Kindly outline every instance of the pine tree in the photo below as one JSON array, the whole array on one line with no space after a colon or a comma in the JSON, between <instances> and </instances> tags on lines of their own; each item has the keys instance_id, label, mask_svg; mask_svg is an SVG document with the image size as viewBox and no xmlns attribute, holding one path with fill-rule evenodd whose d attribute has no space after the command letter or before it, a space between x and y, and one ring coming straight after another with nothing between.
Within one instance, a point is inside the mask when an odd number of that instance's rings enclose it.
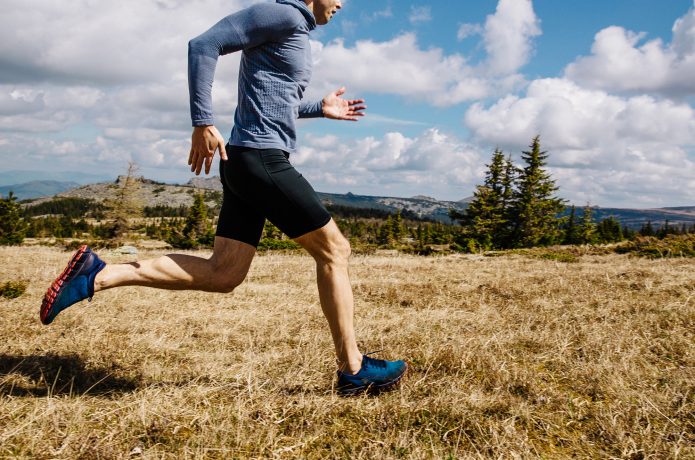
<instances>
[{"instance_id":1,"label":"pine tree","mask_svg":"<svg viewBox=\"0 0 695 460\"><path fill-rule=\"evenodd\" d=\"M215 235L211 235L212 230L211 225L208 219L208 210L205 201L205 197L201 192L194 196L194 202L189 211L183 231L184 238L189 241L192 248L196 248L201 245L208 246L212 244Z\"/></svg>"},{"instance_id":2,"label":"pine tree","mask_svg":"<svg viewBox=\"0 0 695 460\"><path fill-rule=\"evenodd\" d=\"M389 246L393 244L394 240L393 229L393 220L391 215L389 215L384 223L379 227L378 232L377 240L378 244L383 245Z\"/></svg>"},{"instance_id":3,"label":"pine tree","mask_svg":"<svg viewBox=\"0 0 695 460\"><path fill-rule=\"evenodd\" d=\"M652 225L651 220L648 220L641 228L639 232L641 236L654 236L655 232Z\"/></svg>"},{"instance_id":4,"label":"pine tree","mask_svg":"<svg viewBox=\"0 0 695 460\"><path fill-rule=\"evenodd\" d=\"M399 209L393 217L391 221L391 234L395 243L398 243L404 237L405 233L405 229L401 215L401 211Z\"/></svg>"},{"instance_id":5,"label":"pine tree","mask_svg":"<svg viewBox=\"0 0 695 460\"><path fill-rule=\"evenodd\" d=\"M553 196L558 189L554 181L544 169L549 155L540 149L540 137L536 136L533 140L529 151L522 152L522 158L526 165L520 172L517 190L515 191L513 213L514 229L512 235L512 245L520 247L530 247L551 244L560 240L562 219L558 218L558 214L564 209L564 200Z\"/></svg>"},{"instance_id":6,"label":"pine tree","mask_svg":"<svg viewBox=\"0 0 695 460\"><path fill-rule=\"evenodd\" d=\"M129 162L127 172L125 176L120 176L117 182L118 190L114 199L108 200L106 204L109 209L106 217L112 221L109 228L111 236L117 239L122 238L130 229L130 219L142 216L143 210L142 204L138 198L138 193L140 189L141 180L136 175L138 171L138 166L133 162Z\"/></svg>"},{"instance_id":7,"label":"pine tree","mask_svg":"<svg viewBox=\"0 0 695 460\"><path fill-rule=\"evenodd\" d=\"M474 239L480 247L485 248L498 247L502 245L505 238L505 230L508 225L507 215L508 211L507 207L511 200L513 185L511 159L507 160L501 150L496 149L487 170L484 184L477 187L472 200L463 214L455 212L450 213L451 217L459 221L464 228L465 234L470 238Z\"/></svg>"},{"instance_id":8,"label":"pine tree","mask_svg":"<svg viewBox=\"0 0 695 460\"><path fill-rule=\"evenodd\" d=\"M611 216L601 221L596 227L599 242L604 243L610 243L622 241L624 238L622 229L620 223L616 218Z\"/></svg>"},{"instance_id":9,"label":"pine tree","mask_svg":"<svg viewBox=\"0 0 695 460\"><path fill-rule=\"evenodd\" d=\"M565 244L573 245L579 243L578 228L576 222L576 209L574 205L572 205L569 217L565 226L565 234L563 242Z\"/></svg>"},{"instance_id":10,"label":"pine tree","mask_svg":"<svg viewBox=\"0 0 695 460\"><path fill-rule=\"evenodd\" d=\"M584 208L583 213L582 220L580 224L578 233L579 235L579 242L582 244L591 244L595 242L596 236L596 227L593 221L593 211L590 205L588 203Z\"/></svg>"},{"instance_id":11,"label":"pine tree","mask_svg":"<svg viewBox=\"0 0 695 460\"><path fill-rule=\"evenodd\" d=\"M21 207L16 201L16 197L11 190L7 198L3 198L0 194L0 245L18 245L22 243L24 239L27 226L21 216Z\"/></svg>"}]
</instances>

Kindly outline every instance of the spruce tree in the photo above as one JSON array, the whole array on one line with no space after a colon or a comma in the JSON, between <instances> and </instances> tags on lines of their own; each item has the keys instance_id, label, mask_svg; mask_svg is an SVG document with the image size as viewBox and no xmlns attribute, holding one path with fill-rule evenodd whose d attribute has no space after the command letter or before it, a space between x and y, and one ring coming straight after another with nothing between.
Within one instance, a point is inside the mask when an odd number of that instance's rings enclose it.
<instances>
[{"instance_id":1,"label":"spruce tree","mask_svg":"<svg viewBox=\"0 0 695 460\"><path fill-rule=\"evenodd\" d=\"M655 236L655 232L653 228L651 220L648 220L641 228L639 232L641 236Z\"/></svg>"},{"instance_id":2,"label":"spruce tree","mask_svg":"<svg viewBox=\"0 0 695 460\"><path fill-rule=\"evenodd\" d=\"M513 187L513 181L511 159L507 160L501 150L496 149L487 170L483 185L477 187L472 200L463 214L459 213L449 213L452 217L457 219L464 228L465 235L475 240L479 247L486 249L502 246L505 236L504 231L508 225L507 214L507 206L511 199Z\"/></svg>"},{"instance_id":3,"label":"spruce tree","mask_svg":"<svg viewBox=\"0 0 695 460\"><path fill-rule=\"evenodd\" d=\"M24 239L27 226L21 216L21 207L16 201L16 197L11 190L7 198L3 198L0 194L0 245L18 245L22 243Z\"/></svg>"},{"instance_id":4,"label":"spruce tree","mask_svg":"<svg viewBox=\"0 0 695 460\"><path fill-rule=\"evenodd\" d=\"M397 244L404 237L405 233L405 226L404 226L400 210L393 216L391 223L391 233L394 240Z\"/></svg>"},{"instance_id":5,"label":"spruce tree","mask_svg":"<svg viewBox=\"0 0 695 460\"><path fill-rule=\"evenodd\" d=\"M593 221L593 211L590 205L588 204L584 208L583 213L582 220L579 227L579 242L582 244L591 244L595 242L596 238L596 227Z\"/></svg>"},{"instance_id":6,"label":"spruce tree","mask_svg":"<svg viewBox=\"0 0 695 460\"><path fill-rule=\"evenodd\" d=\"M578 227L576 221L576 208L572 204L570 213L565 228L565 234L563 242L570 245L579 244Z\"/></svg>"},{"instance_id":7,"label":"spruce tree","mask_svg":"<svg viewBox=\"0 0 695 460\"><path fill-rule=\"evenodd\" d=\"M391 215L389 215L384 223L380 226L378 231L377 242L381 245L389 246L393 244L394 240L393 229L393 220Z\"/></svg>"},{"instance_id":8,"label":"spruce tree","mask_svg":"<svg viewBox=\"0 0 695 460\"><path fill-rule=\"evenodd\" d=\"M138 172L138 166L133 162L129 162L127 172L125 176L120 176L117 181L117 185L118 189L114 198L107 200L107 205L109 209L107 216L111 221L109 230L112 237L119 239L123 237L130 229L130 219L134 218L141 217L143 212L143 206L138 196L142 179L136 176Z\"/></svg>"},{"instance_id":9,"label":"spruce tree","mask_svg":"<svg viewBox=\"0 0 695 460\"><path fill-rule=\"evenodd\" d=\"M193 248L203 245L208 246L212 244L214 236L211 236L211 226L208 220L208 210L204 200L206 199L202 193L194 194L194 202L190 209L183 232L184 237L188 240Z\"/></svg>"},{"instance_id":10,"label":"spruce tree","mask_svg":"<svg viewBox=\"0 0 695 460\"><path fill-rule=\"evenodd\" d=\"M623 232L619 221L615 217L611 216L601 221L596 228L599 242L604 243L610 243L622 241L624 239Z\"/></svg>"},{"instance_id":11,"label":"spruce tree","mask_svg":"<svg viewBox=\"0 0 695 460\"><path fill-rule=\"evenodd\" d=\"M512 245L520 247L530 247L551 244L559 241L561 233L560 226L562 219L558 218L558 214L564 209L564 200L553 195L558 189L554 181L544 168L547 162L548 154L540 149L540 136L536 136L531 143L529 151L522 152L522 158L526 165L520 172L517 190L515 191L513 211L514 230L512 236Z\"/></svg>"}]
</instances>

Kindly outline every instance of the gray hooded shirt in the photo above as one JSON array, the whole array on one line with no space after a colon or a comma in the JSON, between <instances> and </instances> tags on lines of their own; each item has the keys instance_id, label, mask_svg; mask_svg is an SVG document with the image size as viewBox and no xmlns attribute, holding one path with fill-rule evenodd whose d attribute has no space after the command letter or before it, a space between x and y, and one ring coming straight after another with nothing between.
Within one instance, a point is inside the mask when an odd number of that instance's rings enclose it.
<instances>
[{"instance_id":1,"label":"gray hooded shirt","mask_svg":"<svg viewBox=\"0 0 695 460\"><path fill-rule=\"evenodd\" d=\"M226 17L204 33L189 42L188 69L191 117L193 126L214 125L211 92L217 60L222 55L242 50L238 90L238 104L234 118L234 124L229 141L231 145L258 148L276 148L292 153L296 150L296 118L323 117L321 100L309 104L301 101L311 77L312 59L308 33L316 27L315 17L302 0L276 0L276 3L260 3Z\"/></svg>"}]
</instances>

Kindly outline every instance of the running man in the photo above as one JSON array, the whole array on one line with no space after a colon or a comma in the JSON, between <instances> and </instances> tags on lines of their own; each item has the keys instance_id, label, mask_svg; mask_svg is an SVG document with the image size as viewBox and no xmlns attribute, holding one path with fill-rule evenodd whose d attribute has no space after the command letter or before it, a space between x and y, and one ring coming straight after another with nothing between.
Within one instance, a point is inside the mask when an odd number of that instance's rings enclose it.
<instances>
[{"instance_id":1,"label":"running man","mask_svg":"<svg viewBox=\"0 0 695 460\"><path fill-rule=\"evenodd\" d=\"M290 164L289 157L296 149L296 118L320 117L357 122L366 108L362 99L348 100L342 98L344 87L315 102L306 102L301 99L310 79L312 62L308 33L318 25L326 25L342 6L341 0L277 0L273 3L260 3L226 17L204 33L189 42L188 63L191 119L193 125L192 142L188 163L196 174L209 173L215 152L219 151L223 198L212 256L208 259L189 255L173 254L129 264L106 264L86 246L79 249L45 294L40 313L41 322L49 325L62 310L105 289L134 285L176 290L195 290L230 293L244 280L256 251L266 218L309 252L316 262L319 299L332 335L337 357L338 393L347 395L386 390L395 387L408 368L404 361L386 361L362 355L357 346L353 325L353 295L348 273L350 246L308 182ZM211 94L215 70L219 56L242 51L238 88L238 102L232 132L227 146L214 124Z\"/></svg>"}]
</instances>

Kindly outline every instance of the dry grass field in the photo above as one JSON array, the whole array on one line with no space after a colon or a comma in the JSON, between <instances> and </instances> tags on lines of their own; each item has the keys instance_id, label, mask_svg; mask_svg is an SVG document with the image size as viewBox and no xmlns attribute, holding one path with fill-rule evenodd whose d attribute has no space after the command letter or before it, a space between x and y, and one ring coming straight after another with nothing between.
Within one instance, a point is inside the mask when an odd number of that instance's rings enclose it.
<instances>
[{"instance_id":1,"label":"dry grass field","mask_svg":"<svg viewBox=\"0 0 695 460\"><path fill-rule=\"evenodd\" d=\"M353 256L351 274L356 296L356 325L361 347L366 351L382 350L379 357L406 359L411 364L409 376L398 391L377 397L339 398L332 389L335 368L331 340L319 307L311 258L296 254L266 254L256 258L246 283L229 295L127 288L108 291L61 314L50 327L40 325L37 312L45 288L62 269L70 253L44 247L0 248L0 280L29 280L27 292L17 299L0 301L0 458L147 458L308 458L384 459L397 458L695 458L695 259L650 260L617 255L583 256L574 264L515 255L486 258L475 256L420 257L397 255ZM125 261L127 257L101 251L107 262ZM140 257L159 255L160 251L142 251Z\"/></svg>"}]
</instances>

